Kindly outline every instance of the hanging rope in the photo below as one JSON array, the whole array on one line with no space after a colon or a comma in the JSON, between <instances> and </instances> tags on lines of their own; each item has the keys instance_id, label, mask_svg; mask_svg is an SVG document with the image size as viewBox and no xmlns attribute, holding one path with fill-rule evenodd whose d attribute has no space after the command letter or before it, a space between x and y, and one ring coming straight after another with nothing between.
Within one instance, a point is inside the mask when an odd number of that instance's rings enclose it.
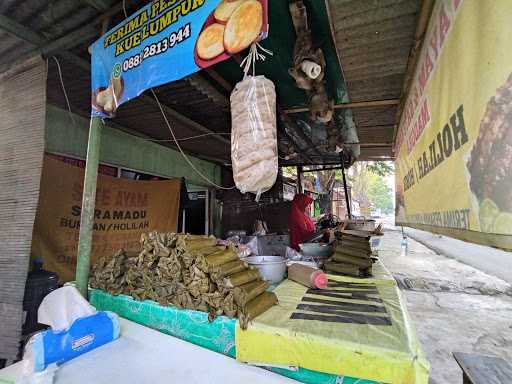
<instances>
[{"instance_id":1,"label":"hanging rope","mask_svg":"<svg viewBox=\"0 0 512 384\"><path fill-rule=\"evenodd\" d=\"M265 61L266 57L265 54L273 56L273 52L261 46L258 42L254 42L251 46L248 54L242 61L239 66L243 68L244 75L244 79L248 74L252 67L252 76L255 76L255 64L257 60ZM258 49L262 51L263 52L259 52Z\"/></svg>"},{"instance_id":2,"label":"hanging rope","mask_svg":"<svg viewBox=\"0 0 512 384\"><path fill-rule=\"evenodd\" d=\"M176 137L173 129L167 117L157 96L152 87L150 90L154 97L160 110L166 124L177 147L185 160L194 171L205 181L209 184L219 189L230 190L236 188L236 186L228 187L224 187L219 185L212 181L205 175L194 165L186 154L185 154Z\"/></svg>"}]
</instances>

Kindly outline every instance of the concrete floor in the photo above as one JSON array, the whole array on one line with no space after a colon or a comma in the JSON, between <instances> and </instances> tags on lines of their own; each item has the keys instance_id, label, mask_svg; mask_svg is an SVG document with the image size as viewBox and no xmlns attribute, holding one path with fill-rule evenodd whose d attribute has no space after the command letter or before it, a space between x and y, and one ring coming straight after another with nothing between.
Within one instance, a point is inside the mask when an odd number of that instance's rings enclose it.
<instances>
[{"instance_id":1,"label":"concrete floor","mask_svg":"<svg viewBox=\"0 0 512 384\"><path fill-rule=\"evenodd\" d=\"M452 352L465 352L499 356L512 363L512 287L509 283L453 259L437 254L409 237L407 253L401 252L401 232L388 230L382 240L379 254L385 265L395 276L407 300L407 307L415 323L418 335L431 366L430 384L453 384L462 383L462 373L452 356Z\"/></svg>"},{"instance_id":2,"label":"concrete floor","mask_svg":"<svg viewBox=\"0 0 512 384\"><path fill-rule=\"evenodd\" d=\"M430 249L435 252L460 261L465 264L470 265L478 269L491 275L496 276L512 284L512 257L511 253L502 250L470 243L445 236L410 228L404 228L406 235L416 240L425 245Z\"/></svg>"}]
</instances>

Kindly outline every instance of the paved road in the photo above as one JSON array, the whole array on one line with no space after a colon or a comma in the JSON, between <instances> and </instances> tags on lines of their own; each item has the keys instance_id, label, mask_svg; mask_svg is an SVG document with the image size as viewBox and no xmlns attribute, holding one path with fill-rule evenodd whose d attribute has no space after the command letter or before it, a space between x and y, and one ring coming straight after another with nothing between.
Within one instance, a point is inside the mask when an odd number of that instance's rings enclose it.
<instances>
[{"instance_id":1,"label":"paved road","mask_svg":"<svg viewBox=\"0 0 512 384\"><path fill-rule=\"evenodd\" d=\"M457 260L480 270L488 274L496 276L512 284L512 253L485 246L478 245L424 231L408 228L403 228L406 235L421 243L437 253Z\"/></svg>"},{"instance_id":2,"label":"paved road","mask_svg":"<svg viewBox=\"0 0 512 384\"><path fill-rule=\"evenodd\" d=\"M407 301L407 306L416 328L423 350L431 364L429 384L459 384L462 380L462 373L452 355L454 351L496 356L512 362L512 350L511 346L512 334L511 320L512 302L512 286L499 278L495 278L466 263L438 254L411 238L408 239L408 250L406 254L401 252L401 233L397 231L386 231L380 245L379 256L389 271L401 282L401 290Z\"/></svg>"}]
</instances>

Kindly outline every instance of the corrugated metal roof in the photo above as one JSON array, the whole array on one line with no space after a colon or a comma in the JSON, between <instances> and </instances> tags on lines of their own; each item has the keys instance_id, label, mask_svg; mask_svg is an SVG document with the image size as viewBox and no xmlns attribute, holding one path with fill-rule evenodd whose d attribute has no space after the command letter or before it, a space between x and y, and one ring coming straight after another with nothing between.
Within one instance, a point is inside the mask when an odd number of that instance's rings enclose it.
<instances>
[{"instance_id":1,"label":"corrugated metal roof","mask_svg":"<svg viewBox=\"0 0 512 384\"><path fill-rule=\"evenodd\" d=\"M215 132L229 132L230 123L227 111L220 105L211 100L207 95L196 89L185 80L180 80L159 88L156 91L158 98L162 104L170 107L187 117ZM120 106L115 117L112 122L155 140L168 140L172 138L159 109L157 105L148 103L139 98ZM90 73L74 66L64 59L59 58L63 80L73 112L86 116L90 114ZM184 150L205 158L213 158L223 162L229 162L229 136L224 144L211 137L205 137L200 140L187 140L180 143ZM49 60L48 83L48 102L63 108L67 108L56 65L53 60ZM204 134L191 126L168 116L178 139ZM173 142L160 142L158 143L175 148Z\"/></svg>"},{"instance_id":2,"label":"corrugated metal roof","mask_svg":"<svg viewBox=\"0 0 512 384\"><path fill-rule=\"evenodd\" d=\"M0 4L0 15L20 24L37 34L35 45L32 34L27 41L12 34L0 31L0 68L15 61L21 56L37 49L37 43L47 44L86 27L98 32L71 49L71 53L89 62L87 48L101 33L101 19L106 13L92 6L88 0L28 0L23 2L4 0ZM206 127L213 132L227 132L230 127L230 119L227 107L227 101L209 93L205 86L201 87L201 79L195 82L181 80L159 88L157 92L160 101L186 117ZM172 138L157 106L137 99L120 107L113 122L141 135L150 137L156 140L167 140ZM90 74L88 70L76 66L62 57L57 56L61 65L63 80L73 112L86 116L90 113ZM188 140L180 143L184 149L193 154L223 162L230 162L229 137L224 137L223 141L209 136L199 140ZM67 107L55 62L50 59L48 73L48 102L66 109ZM95 2L103 5L110 17L109 27L114 26L124 18L121 3L114 0L96 0ZM179 139L205 133L190 125L169 117ZM150 1L126 0L124 5L130 14ZM163 145L174 147L171 142L159 142Z\"/></svg>"},{"instance_id":3,"label":"corrugated metal roof","mask_svg":"<svg viewBox=\"0 0 512 384\"><path fill-rule=\"evenodd\" d=\"M400 99L410 52L413 45L418 14L421 6L421 0L328 0L335 42L348 90L348 95L351 102L362 102L378 100ZM388 157L392 157L392 146L394 127L397 122L397 105L352 109L359 136L359 141L364 144L379 143L379 147L362 146L360 158L369 158L382 153Z\"/></svg>"},{"instance_id":4,"label":"corrugated metal roof","mask_svg":"<svg viewBox=\"0 0 512 384\"><path fill-rule=\"evenodd\" d=\"M409 54L413 42L417 16L421 0L326 0L329 7L335 42L351 102L400 98ZM20 59L40 46L85 29L91 31L91 35L77 42L71 42L70 52L89 62L88 46L100 35L102 14L110 16L110 27L123 20L122 2L115 0L29 0L21 2L14 0L2 0L0 4L0 23L2 16L14 21L31 30L36 35L22 36L0 31L0 71L9 63ZM221 87L211 76L202 73L195 76L197 81L181 80L157 89L161 102L183 115L213 132L226 132L230 131L229 92ZM360 159L371 159L377 156L392 157L391 146L397 110L396 106L377 107L352 109L352 113L357 127L362 148ZM133 101L121 107L113 122L158 140L169 139L169 133L156 106L146 101ZM63 76L73 110L83 115L88 115L90 106L90 70L77 67L61 56ZM210 137L182 142L183 147L191 152L218 159L222 162L229 162L229 136L224 140ZM66 108L55 63L50 60L48 82L48 100L55 105ZM177 137L186 137L204 133L197 125L175 120ZM337 162L337 155L325 152L320 155L310 147L308 155L315 162ZM129 14L150 1L125 0ZM277 3L272 3L284 26L285 9ZM279 95L281 105L286 105L287 92ZM268 61L270 74L275 62L282 64L282 60ZM237 79L229 77L225 77L232 86ZM101 10L90 4L102 4ZM280 50L276 48L275 54L280 55ZM292 25L289 19L286 25Z\"/></svg>"},{"instance_id":5,"label":"corrugated metal roof","mask_svg":"<svg viewBox=\"0 0 512 384\"><path fill-rule=\"evenodd\" d=\"M3 15L40 35L40 37L51 41L55 40L80 27L92 21L99 15L99 11L78 0L58 0L54 1L46 0L29 0L21 2L17 1L4 0L1 5L0 14ZM0 65L14 59L21 54L33 50L36 46L6 33L3 33L0 48Z\"/></svg>"}]
</instances>

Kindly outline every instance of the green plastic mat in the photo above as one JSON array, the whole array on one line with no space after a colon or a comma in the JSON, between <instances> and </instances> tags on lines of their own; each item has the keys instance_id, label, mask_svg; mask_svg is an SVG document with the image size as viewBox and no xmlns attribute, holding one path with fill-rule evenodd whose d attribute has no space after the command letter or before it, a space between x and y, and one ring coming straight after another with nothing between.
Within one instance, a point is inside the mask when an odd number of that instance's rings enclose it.
<instances>
[{"instance_id":1,"label":"green plastic mat","mask_svg":"<svg viewBox=\"0 0 512 384\"><path fill-rule=\"evenodd\" d=\"M236 356L235 336L236 320L221 316L217 317L213 322L209 323L207 313L197 311L180 309L170 306L162 306L153 301L137 301L129 296L123 295L115 296L94 288L89 295L90 303L98 310L108 310L116 313L122 317L140 324L222 354L235 358ZM300 368L295 371L279 368L270 368L271 371L307 384L378 384L378 382L344 376L337 376Z\"/></svg>"},{"instance_id":2,"label":"green plastic mat","mask_svg":"<svg viewBox=\"0 0 512 384\"><path fill-rule=\"evenodd\" d=\"M100 290L90 290L90 302L98 310L108 310L116 313L122 317L140 324L219 353L232 357L236 357L235 336L235 320L222 316L217 317L213 322L208 323L208 313L190 310L181 310L171 306L162 306L153 301L137 301L126 295L113 296Z\"/></svg>"}]
</instances>

